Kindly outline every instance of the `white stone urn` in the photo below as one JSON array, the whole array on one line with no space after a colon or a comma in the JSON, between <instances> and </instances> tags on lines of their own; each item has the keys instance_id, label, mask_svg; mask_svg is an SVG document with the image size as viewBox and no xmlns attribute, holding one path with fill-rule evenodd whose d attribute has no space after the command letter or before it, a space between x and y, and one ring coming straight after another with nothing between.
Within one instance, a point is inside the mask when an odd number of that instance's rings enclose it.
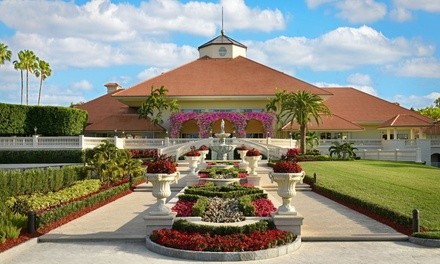
<instances>
[{"instance_id":1,"label":"white stone urn","mask_svg":"<svg viewBox=\"0 0 440 264\"><path fill-rule=\"evenodd\" d=\"M305 177L305 173L306 172L302 171L298 173L282 173L270 172L269 177L273 184L274 180L278 185L277 193L282 199L282 205L278 207L277 214L281 214L296 215L297 213L295 207L291 205L291 200L296 194L295 188L297 183L301 181Z\"/></svg>"},{"instance_id":2,"label":"white stone urn","mask_svg":"<svg viewBox=\"0 0 440 264\"><path fill-rule=\"evenodd\" d=\"M241 161L240 160L239 167L241 169L247 169L248 165L248 161L247 163L245 159L246 153L249 151L247 150L237 150L238 154L239 153Z\"/></svg>"},{"instance_id":3,"label":"white stone urn","mask_svg":"<svg viewBox=\"0 0 440 264\"><path fill-rule=\"evenodd\" d=\"M258 161L261 160L262 156L260 155L258 156L245 156L245 160L248 162L248 166L250 170L249 175L250 176L256 176L259 174L256 171L257 166L258 168Z\"/></svg>"},{"instance_id":4,"label":"white stone urn","mask_svg":"<svg viewBox=\"0 0 440 264\"><path fill-rule=\"evenodd\" d=\"M180 177L180 172L176 172L171 174L161 173L145 173L145 179L147 183L150 182L153 184L153 189L152 194L157 200L156 204L151 207L152 209L148 214L155 215L168 215L172 212L165 204L166 200L171 194L170 184L177 183Z\"/></svg>"},{"instance_id":5,"label":"white stone urn","mask_svg":"<svg viewBox=\"0 0 440 264\"><path fill-rule=\"evenodd\" d=\"M201 153L199 166L197 167L200 169L205 169L207 168L206 157L206 156L209 152L209 150L199 150L200 154Z\"/></svg>"},{"instance_id":6,"label":"white stone urn","mask_svg":"<svg viewBox=\"0 0 440 264\"><path fill-rule=\"evenodd\" d=\"M197 172L196 174L196 169L198 166L198 164L199 160L200 162L201 156L185 156L185 160L188 161L189 165L188 164L190 171L187 176L198 176Z\"/></svg>"}]
</instances>

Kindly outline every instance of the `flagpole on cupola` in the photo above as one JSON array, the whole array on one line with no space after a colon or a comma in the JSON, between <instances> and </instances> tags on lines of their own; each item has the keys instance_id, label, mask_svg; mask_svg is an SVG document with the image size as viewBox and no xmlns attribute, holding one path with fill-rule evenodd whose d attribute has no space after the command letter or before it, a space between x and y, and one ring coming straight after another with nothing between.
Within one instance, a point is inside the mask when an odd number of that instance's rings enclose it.
<instances>
[{"instance_id":1,"label":"flagpole on cupola","mask_svg":"<svg viewBox=\"0 0 440 264\"><path fill-rule=\"evenodd\" d=\"M221 30L221 34L223 37L224 33L224 26L223 21L224 23L223 9L223 5L222 8L222 18L221 22L222 21Z\"/></svg>"}]
</instances>

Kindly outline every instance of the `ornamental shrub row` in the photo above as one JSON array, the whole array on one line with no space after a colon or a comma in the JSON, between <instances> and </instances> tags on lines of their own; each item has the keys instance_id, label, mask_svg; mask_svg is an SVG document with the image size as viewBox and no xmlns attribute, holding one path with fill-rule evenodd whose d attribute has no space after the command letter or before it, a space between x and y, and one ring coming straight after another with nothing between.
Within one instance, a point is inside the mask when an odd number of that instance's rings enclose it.
<instances>
[{"instance_id":1,"label":"ornamental shrub row","mask_svg":"<svg viewBox=\"0 0 440 264\"><path fill-rule=\"evenodd\" d=\"M78 149L72 150L4 150L0 151L0 164L22 164L37 163L35 164L44 163L50 164L57 163L83 163L82 151Z\"/></svg>"},{"instance_id":2,"label":"ornamental shrub row","mask_svg":"<svg viewBox=\"0 0 440 264\"><path fill-rule=\"evenodd\" d=\"M185 194L190 194L203 196L208 197L217 197L225 199L228 198L235 198L240 197L245 195L263 193L263 190L256 188L250 188L242 186L238 184L233 184L225 186L215 186L211 183L212 184L208 184L201 186L196 186L190 187L185 190Z\"/></svg>"},{"instance_id":3,"label":"ornamental shrub row","mask_svg":"<svg viewBox=\"0 0 440 264\"><path fill-rule=\"evenodd\" d=\"M53 106L32 106L8 104L0 103L0 136L28 136L34 134L34 127L37 127L37 133L47 136L65 136L80 135L87 122L88 115L86 111L74 108Z\"/></svg>"},{"instance_id":4,"label":"ornamental shrub row","mask_svg":"<svg viewBox=\"0 0 440 264\"><path fill-rule=\"evenodd\" d=\"M55 192L71 185L75 182L86 178L86 174L83 166L67 166L59 169L54 169L50 168L46 169L14 170L0 170L0 192L2 197L6 197L37 193L42 193Z\"/></svg>"},{"instance_id":5,"label":"ornamental shrub row","mask_svg":"<svg viewBox=\"0 0 440 264\"><path fill-rule=\"evenodd\" d=\"M95 179L88 179L90 180L79 181L75 182L72 186L68 187L56 192L51 192L44 194L39 193L35 193L31 195L22 195L8 199L7 203L13 212L24 214L31 210L38 211L61 205L61 204L69 202L80 197L82 197L98 191L101 186L99 180Z\"/></svg>"},{"instance_id":6,"label":"ornamental shrub row","mask_svg":"<svg viewBox=\"0 0 440 264\"><path fill-rule=\"evenodd\" d=\"M375 213L381 216L391 220L400 225L408 227L412 226L412 219L407 216L391 210L387 208L377 204L370 203L354 197L344 194L338 192L315 184L313 186L314 190L327 196L341 201L353 205L358 206L367 210ZM306 179L310 182L312 181L311 178Z\"/></svg>"},{"instance_id":7,"label":"ornamental shrub row","mask_svg":"<svg viewBox=\"0 0 440 264\"><path fill-rule=\"evenodd\" d=\"M129 182L121 185L114 187L102 192L97 193L82 200L69 203L61 207L58 207L52 210L46 211L42 213L37 215L37 221L38 229L65 217L72 213L77 212L88 207L94 206L128 190L130 186Z\"/></svg>"},{"instance_id":8,"label":"ornamental shrub row","mask_svg":"<svg viewBox=\"0 0 440 264\"><path fill-rule=\"evenodd\" d=\"M232 226L222 225L216 226L195 224L182 219L179 219L173 223L172 229L186 232L191 233L202 233L200 234L208 233L212 235L228 235L238 233L249 234L255 231L266 231L270 229L275 229L275 226L273 222L268 220L260 220L259 222L247 225L241 226Z\"/></svg>"}]
</instances>

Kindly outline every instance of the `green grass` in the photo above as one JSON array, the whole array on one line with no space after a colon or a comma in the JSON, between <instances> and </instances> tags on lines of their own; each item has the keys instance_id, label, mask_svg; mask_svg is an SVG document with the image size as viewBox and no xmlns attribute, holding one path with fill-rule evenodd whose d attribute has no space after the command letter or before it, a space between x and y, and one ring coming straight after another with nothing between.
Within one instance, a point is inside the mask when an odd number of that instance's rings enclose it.
<instances>
[{"instance_id":1,"label":"green grass","mask_svg":"<svg viewBox=\"0 0 440 264\"><path fill-rule=\"evenodd\" d=\"M323 187L344 195L387 209L400 215L404 215L411 218L413 209L418 209L420 213L420 225L427 228L431 231L440 231L440 169L423 165L412 163L379 161L357 160L358 161L318 162L301 162L301 166L306 172L308 177L312 177L315 172L317 175L317 186Z\"/></svg>"}]
</instances>

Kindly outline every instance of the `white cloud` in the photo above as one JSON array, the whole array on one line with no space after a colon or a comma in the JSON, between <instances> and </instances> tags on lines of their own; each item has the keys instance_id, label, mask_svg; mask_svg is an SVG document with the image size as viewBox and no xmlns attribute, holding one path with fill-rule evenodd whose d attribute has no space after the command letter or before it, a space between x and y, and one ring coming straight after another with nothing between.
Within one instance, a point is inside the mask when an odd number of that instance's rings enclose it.
<instances>
[{"instance_id":1,"label":"white cloud","mask_svg":"<svg viewBox=\"0 0 440 264\"><path fill-rule=\"evenodd\" d=\"M91 90L93 88L93 84L86 80L82 80L77 82L76 82L71 85L71 88L74 90Z\"/></svg>"},{"instance_id":2,"label":"white cloud","mask_svg":"<svg viewBox=\"0 0 440 264\"><path fill-rule=\"evenodd\" d=\"M159 75L169 70L165 68L150 67L141 72L137 75L138 79L142 81L146 80Z\"/></svg>"},{"instance_id":3,"label":"white cloud","mask_svg":"<svg viewBox=\"0 0 440 264\"><path fill-rule=\"evenodd\" d=\"M323 4L331 2L333 2L336 0L306 0L307 4L308 7L313 9L314 8L315 8Z\"/></svg>"},{"instance_id":4,"label":"white cloud","mask_svg":"<svg viewBox=\"0 0 440 264\"><path fill-rule=\"evenodd\" d=\"M398 75L403 76L412 77L435 78L440 78L440 62L437 58L421 57L419 58L414 58L408 59L399 64L395 65L389 65L384 68Z\"/></svg>"},{"instance_id":5,"label":"white cloud","mask_svg":"<svg viewBox=\"0 0 440 264\"><path fill-rule=\"evenodd\" d=\"M327 87L337 88L340 87L351 87L355 89L359 90L365 93L370 94L374 96L378 96L378 94L376 90L371 86L366 85L362 85L351 83L348 80L347 84L343 84L343 85L335 83L319 82L312 83L315 85L315 86L324 88Z\"/></svg>"},{"instance_id":6,"label":"white cloud","mask_svg":"<svg viewBox=\"0 0 440 264\"><path fill-rule=\"evenodd\" d=\"M351 74L351 75L347 77L347 81L349 84L353 84L365 86L368 86L372 84L372 81L370 76L366 74L356 73L355 74Z\"/></svg>"},{"instance_id":7,"label":"white cloud","mask_svg":"<svg viewBox=\"0 0 440 264\"><path fill-rule=\"evenodd\" d=\"M428 12L440 12L440 1L436 0L416 0L418 1L412 0L394 0L394 4L399 7L414 10L420 10Z\"/></svg>"},{"instance_id":8,"label":"white cloud","mask_svg":"<svg viewBox=\"0 0 440 264\"><path fill-rule=\"evenodd\" d=\"M392 10L391 9L390 16L392 20L399 22L403 22L408 21L412 19L412 15L411 12L404 8L399 7Z\"/></svg>"},{"instance_id":9,"label":"white cloud","mask_svg":"<svg viewBox=\"0 0 440 264\"><path fill-rule=\"evenodd\" d=\"M312 9L324 4L330 3L337 11L337 16L347 20L351 23L357 24L360 23L368 23L377 21L381 19L385 16L387 12L387 8L386 4L372 0L307 0L307 6Z\"/></svg>"},{"instance_id":10,"label":"white cloud","mask_svg":"<svg viewBox=\"0 0 440 264\"><path fill-rule=\"evenodd\" d=\"M402 95L397 95L393 97L390 101L399 102L399 104L409 109L410 108L419 109L434 105L433 103L435 99L437 99L440 95L440 93L434 93L436 92L425 95L421 95L423 96L415 95L408 95L410 96Z\"/></svg>"},{"instance_id":11,"label":"white cloud","mask_svg":"<svg viewBox=\"0 0 440 264\"><path fill-rule=\"evenodd\" d=\"M250 57L257 55L256 59L263 63L282 68L286 66L295 67L308 67L314 70L321 71L332 71L347 70L366 65L378 65L395 63L403 59L415 56L432 56L436 49L431 45L426 45L417 41L408 40L404 38L389 39L381 33L370 27L366 26L362 26L358 28L341 27L327 33L315 39L310 39L303 37L292 37L282 36L262 42L247 42L248 46L248 53Z\"/></svg>"},{"instance_id":12,"label":"white cloud","mask_svg":"<svg viewBox=\"0 0 440 264\"><path fill-rule=\"evenodd\" d=\"M383 3L376 2L373 0L344 0L342 1L338 1L335 5L339 10L338 16L348 20L349 22L354 23L367 23L374 22L381 19L385 16L387 12L387 6Z\"/></svg>"},{"instance_id":13,"label":"white cloud","mask_svg":"<svg viewBox=\"0 0 440 264\"><path fill-rule=\"evenodd\" d=\"M207 36L215 34L221 23L221 6L225 6L224 13L228 31L240 29L263 31L279 30L285 28L285 20L282 13L278 10L250 8L241 0L224 0L218 4L191 1L185 4L175 0L153 0L141 2L139 7L126 3L115 4L108 0L93 0L83 5L77 5L73 2L49 1L3 1L0 5L0 15L2 22L8 26L26 34L37 34L49 37L63 37L84 38L89 40L110 42L115 41L128 41L138 38L148 36L169 35L170 32L179 32Z\"/></svg>"}]
</instances>

